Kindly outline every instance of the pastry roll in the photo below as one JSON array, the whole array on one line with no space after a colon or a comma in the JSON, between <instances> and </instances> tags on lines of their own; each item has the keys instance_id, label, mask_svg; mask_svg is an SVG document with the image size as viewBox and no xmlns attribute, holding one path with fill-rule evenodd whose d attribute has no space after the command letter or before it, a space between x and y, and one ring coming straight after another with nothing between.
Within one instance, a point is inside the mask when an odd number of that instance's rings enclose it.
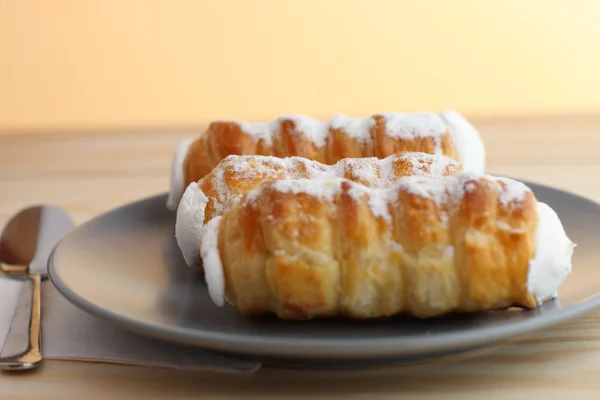
<instances>
[{"instance_id":1,"label":"pastry roll","mask_svg":"<svg viewBox=\"0 0 600 400\"><path fill-rule=\"evenodd\" d=\"M396 153L408 151L447 156L460 162L466 171L483 173L485 161L484 145L476 129L458 113L451 111L439 113L383 113L363 118L350 118L340 114L325 122L307 116L287 115L268 122L220 121L211 123L206 131L196 139L183 141L177 147L171 164L171 187L166 207L176 210L184 190L191 182L195 182L209 173L228 155L262 155L282 158L294 156L301 157L331 165L345 158L359 158L368 157L385 158Z\"/></svg>"},{"instance_id":2,"label":"pastry roll","mask_svg":"<svg viewBox=\"0 0 600 400\"><path fill-rule=\"evenodd\" d=\"M328 165L304 158L298 157L277 158L270 156L249 156L231 155L222 160L210 173L198 181L189 184L178 207L176 222L176 237L187 263L192 266L198 262L198 251L201 239L200 230L209 220L224 213L244 195L269 180L296 179L313 179L344 178L372 188L385 187L405 176L415 175L440 177L450 175L454 175L462 170L460 163L446 156L435 156L430 154L417 152L406 152L396 154L382 159L374 158L343 159L333 165Z\"/></svg>"},{"instance_id":3,"label":"pastry roll","mask_svg":"<svg viewBox=\"0 0 600 400\"><path fill-rule=\"evenodd\" d=\"M531 309L552 297L570 272L574 245L567 236L557 214L547 205L537 201L532 191L522 183L509 179L461 172L454 176L435 178L414 176L403 178L391 187L373 189L339 177L326 180L289 180L269 181L247 194L227 212L211 220L203 231L201 253L207 284L213 301L220 306L227 300L243 315L274 314L282 319L299 320L330 317L356 319L386 318L400 314L426 318L452 313L466 313L498 310L516 307Z\"/></svg>"}]
</instances>

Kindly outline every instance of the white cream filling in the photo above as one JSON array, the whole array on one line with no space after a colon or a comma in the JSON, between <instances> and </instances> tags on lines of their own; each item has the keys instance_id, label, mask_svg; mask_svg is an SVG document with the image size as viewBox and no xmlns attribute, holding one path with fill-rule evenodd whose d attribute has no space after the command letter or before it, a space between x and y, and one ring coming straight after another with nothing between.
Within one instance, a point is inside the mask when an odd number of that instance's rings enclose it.
<instances>
[{"instance_id":1,"label":"white cream filling","mask_svg":"<svg viewBox=\"0 0 600 400\"><path fill-rule=\"evenodd\" d=\"M538 226L535 239L536 243L535 257L530 261L527 284L528 292L534 294L539 304L549 298L556 297L558 288L564 281L571 271L572 266L571 261L573 251L575 246L567 236L560 220L554 210L544 203L538 202L537 210L538 216Z\"/></svg>"},{"instance_id":2,"label":"white cream filling","mask_svg":"<svg viewBox=\"0 0 600 400\"><path fill-rule=\"evenodd\" d=\"M208 198L199 187L196 182L192 182L188 186L185 191L177 209L175 232L176 239L185 260L189 266L195 266L199 264L199 256L198 252L200 243L202 239L202 233L205 214L205 209L208 202Z\"/></svg>"},{"instance_id":3,"label":"white cream filling","mask_svg":"<svg viewBox=\"0 0 600 400\"><path fill-rule=\"evenodd\" d=\"M218 239L221 216L217 216L207 223L202 231L202 242L200 248L200 253L202 258L205 277L210 296L214 303L220 307L224 305L225 299L225 285L223 268L218 247Z\"/></svg>"},{"instance_id":4,"label":"white cream filling","mask_svg":"<svg viewBox=\"0 0 600 400\"><path fill-rule=\"evenodd\" d=\"M451 110L447 110L439 113L448 126L449 131L454 141L460 162L463 166L464 171L479 174L483 174L485 170L485 159L486 155L483 141L479 133L472 124L457 112Z\"/></svg>"},{"instance_id":5,"label":"white cream filling","mask_svg":"<svg viewBox=\"0 0 600 400\"><path fill-rule=\"evenodd\" d=\"M177 209L184 189L184 162L193 140L185 140L180 142L176 148L172 159L170 175L170 190L166 205L169 210L173 211Z\"/></svg>"}]
</instances>

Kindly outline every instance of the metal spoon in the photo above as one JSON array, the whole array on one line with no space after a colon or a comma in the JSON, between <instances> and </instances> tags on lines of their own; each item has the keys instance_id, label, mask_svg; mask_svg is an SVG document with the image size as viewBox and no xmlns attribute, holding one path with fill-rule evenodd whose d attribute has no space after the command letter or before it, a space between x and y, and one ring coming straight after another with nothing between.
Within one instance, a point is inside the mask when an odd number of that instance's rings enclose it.
<instances>
[{"instance_id":1,"label":"metal spoon","mask_svg":"<svg viewBox=\"0 0 600 400\"><path fill-rule=\"evenodd\" d=\"M0 353L0 369L7 370L22 370L36 368L42 359L40 327L41 317L40 291L42 280L48 279L47 268L48 260L52 251L61 238L75 226L69 215L60 208L50 205L40 205L23 209L9 221L0 237L0 271L4 274L24 281L23 288L18 301L16 310L7 337Z\"/></svg>"}]
</instances>

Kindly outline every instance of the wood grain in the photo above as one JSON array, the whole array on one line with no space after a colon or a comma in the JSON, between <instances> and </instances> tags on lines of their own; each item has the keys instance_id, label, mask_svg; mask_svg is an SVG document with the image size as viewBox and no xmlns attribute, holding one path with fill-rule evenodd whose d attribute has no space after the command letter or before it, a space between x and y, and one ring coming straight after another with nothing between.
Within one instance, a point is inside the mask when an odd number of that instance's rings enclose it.
<instances>
[{"instance_id":1,"label":"wood grain","mask_svg":"<svg viewBox=\"0 0 600 400\"><path fill-rule=\"evenodd\" d=\"M600 310L561 326L512 340L478 352L440 362L406 367L350 372L324 372L278 369L266 367L253 376L235 376L89 363L48 361L34 374L0 374L0 398L20 399L113 398L208 398L223 399L256 398L262 399L319 397L336 398L431 398L441 394L446 399L563 398L600 398ZM32 203L50 202L66 208L79 223L125 203L166 191L171 155L175 144L194 131L173 131L169 133L151 132L32 135L0 135L0 222L1 226L17 210ZM488 148L489 172L531 180L568 190L600 202L600 117L542 118L474 120Z\"/></svg>"}]
</instances>

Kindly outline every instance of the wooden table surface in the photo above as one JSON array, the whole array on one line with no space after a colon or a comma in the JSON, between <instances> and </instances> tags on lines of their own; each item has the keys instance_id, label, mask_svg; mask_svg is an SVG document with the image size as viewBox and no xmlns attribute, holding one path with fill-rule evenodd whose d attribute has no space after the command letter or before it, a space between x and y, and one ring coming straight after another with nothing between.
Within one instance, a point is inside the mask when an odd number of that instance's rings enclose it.
<instances>
[{"instance_id":1,"label":"wooden table surface","mask_svg":"<svg viewBox=\"0 0 600 400\"><path fill-rule=\"evenodd\" d=\"M112 398L159 398L192 397L216 399L301 397L320 396L331 398L429 398L438 395L453 399L560 397L600 399L600 310L561 326L519 338L474 354L426 365L355 372L321 372L282 370L266 367L252 376L236 376L136 367L47 360L39 370L29 374L0 374L0 398L22 399ZM183 138L194 133L187 130L153 132L0 134L0 226L19 209L32 203L49 202L65 207L79 223L119 205L165 191L168 186L168 175L173 147ZM488 172L526 179L568 190L600 202L600 116L472 119L483 136L488 151Z\"/></svg>"}]
</instances>

